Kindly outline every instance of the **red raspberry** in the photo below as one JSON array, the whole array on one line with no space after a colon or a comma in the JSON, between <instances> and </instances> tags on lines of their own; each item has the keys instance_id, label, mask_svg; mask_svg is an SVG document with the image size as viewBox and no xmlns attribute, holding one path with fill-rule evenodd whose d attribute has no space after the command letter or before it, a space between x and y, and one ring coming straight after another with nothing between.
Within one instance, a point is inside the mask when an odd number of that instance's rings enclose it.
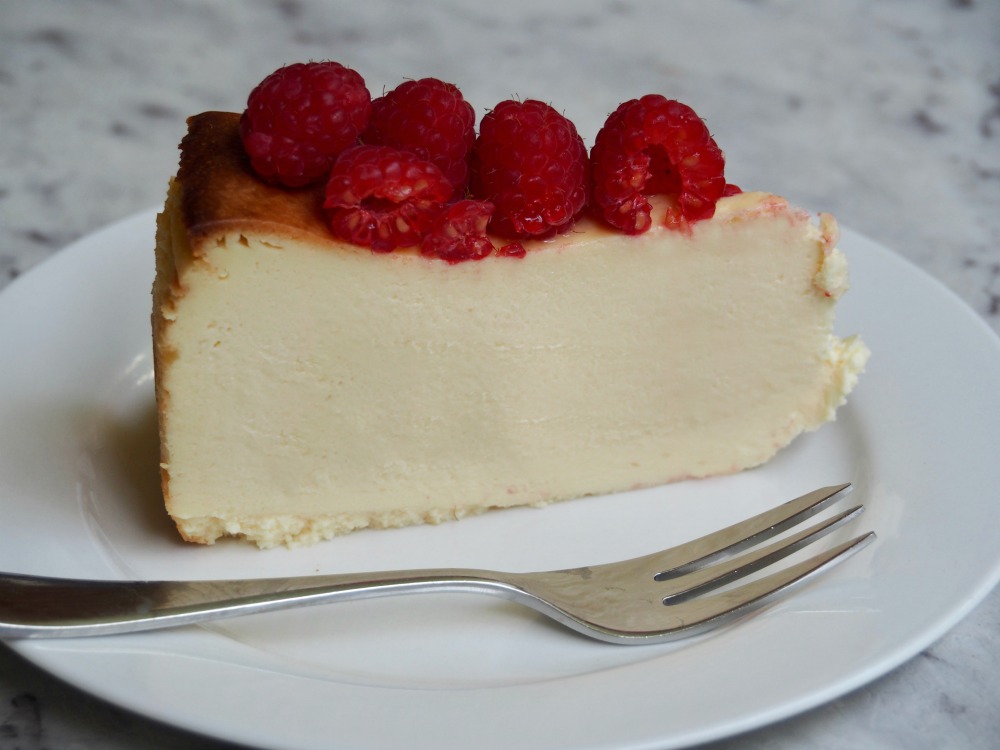
<instances>
[{"instance_id":1,"label":"red raspberry","mask_svg":"<svg viewBox=\"0 0 1000 750\"><path fill-rule=\"evenodd\" d=\"M597 136L591 155L593 174L593 200L596 212L611 225L629 234L638 234L647 230L651 224L648 194L663 193L676 197L676 207L668 212L667 224L680 224L710 218L726 186L724 175L724 157L703 122L690 107L656 94L624 103L611 115Z\"/></svg>"},{"instance_id":2,"label":"red raspberry","mask_svg":"<svg viewBox=\"0 0 1000 750\"><path fill-rule=\"evenodd\" d=\"M482 119L479 135L473 150L471 183L473 197L491 202L497 207L489 226L492 232L512 238L540 237L568 227L586 205L589 171L586 149L573 124L550 106L539 101L529 100L522 102L508 100L502 102Z\"/></svg>"},{"instance_id":3,"label":"red raspberry","mask_svg":"<svg viewBox=\"0 0 1000 750\"><path fill-rule=\"evenodd\" d=\"M324 205L333 234L354 244L366 246L377 252L389 252L398 247L417 245L433 225L452 192L452 185L436 166L410 152L383 146L360 145L350 148L342 154L333 167L326 189Z\"/></svg>"},{"instance_id":4,"label":"red raspberry","mask_svg":"<svg viewBox=\"0 0 1000 750\"><path fill-rule=\"evenodd\" d=\"M385 145L412 151L438 166L455 187L454 198L464 195L468 181L468 160L475 138L475 116L473 108L464 99L457 86L431 78L401 83L397 88L372 102L372 115L367 128L362 135L362 142L378 145Z\"/></svg>"},{"instance_id":5,"label":"red raspberry","mask_svg":"<svg viewBox=\"0 0 1000 750\"><path fill-rule=\"evenodd\" d=\"M496 254L501 257L513 257L522 258L526 256L526 251L521 243L516 241L505 245L496 250Z\"/></svg>"},{"instance_id":6,"label":"red raspberry","mask_svg":"<svg viewBox=\"0 0 1000 750\"><path fill-rule=\"evenodd\" d=\"M433 228L423 239L421 246L421 253L427 256L440 258L452 264L467 260L479 260L491 254L495 249L493 243L486 235L486 228L494 209L493 205L487 202L471 200L461 200L451 205L440 214Z\"/></svg>"},{"instance_id":7,"label":"red raspberry","mask_svg":"<svg viewBox=\"0 0 1000 750\"><path fill-rule=\"evenodd\" d=\"M368 122L371 110L371 99L362 77L357 73L335 62L295 63L279 69L263 80L251 93L240 123L241 137L254 169L262 179L292 187L298 187L326 178L339 153L355 143Z\"/></svg>"}]
</instances>

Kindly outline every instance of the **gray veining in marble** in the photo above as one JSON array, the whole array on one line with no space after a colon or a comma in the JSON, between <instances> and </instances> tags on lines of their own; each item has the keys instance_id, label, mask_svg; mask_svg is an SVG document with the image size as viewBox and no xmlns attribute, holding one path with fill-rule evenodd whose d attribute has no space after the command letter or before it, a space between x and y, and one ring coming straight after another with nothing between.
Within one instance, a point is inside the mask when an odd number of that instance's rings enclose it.
<instances>
[{"instance_id":1,"label":"gray veining in marble","mask_svg":"<svg viewBox=\"0 0 1000 750\"><path fill-rule=\"evenodd\" d=\"M843 224L887 245L948 286L1000 333L1000 4L992 0L843 0L839 2L768 0L616 0L468 2L308 1L0 0L0 288L73 240L161 202L187 115L207 109L239 110L253 85L277 66L302 59L337 59L359 69L376 93L408 77L436 76L458 83L479 112L509 96L548 100L572 118L589 144L606 114L624 99L654 91L689 102L704 116L727 153L729 179L747 188L762 186L811 208L833 212ZM782 723L711 745L712 750L883 748L891 750L1000 749L1000 592L995 591L959 625L912 661L856 692ZM0 750L104 750L226 747L121 711L63 685L0 645Z\"/></svg>"}]
</instances>

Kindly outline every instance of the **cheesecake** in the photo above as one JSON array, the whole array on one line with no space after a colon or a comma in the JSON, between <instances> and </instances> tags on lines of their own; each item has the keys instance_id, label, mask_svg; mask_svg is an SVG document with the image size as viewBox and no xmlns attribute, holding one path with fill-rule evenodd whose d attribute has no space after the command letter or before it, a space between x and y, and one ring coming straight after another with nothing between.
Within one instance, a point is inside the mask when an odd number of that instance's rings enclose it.
<instances>
[{"instance_id":1,"label":"cheesecake","mask_svg":"<svg viewBox=\"0 0 1000 750\"><path fill-rule=\"evenodd\" d=\"M763 464L799 435L831 420L855 384L869 353L859 338L833 335L834 307L847 288L846 259L837 248L837 222L827 214L816 218L771 193L744 192L719 199L714 216L680 231L656 220L669 206L654 199L652 228L640 235L625 235L587 217L549 238L523 241L523 257L492 256L455 265L406 248L383 254L334 238L324 218L322 188L286 189L257 178L241 145L237 113L205 113L190 119L178 170L158 219L152 317L163 492L167 510L185 540L207 544L229 535L266 547L309 544L357 530L449 521L493 509L528 506L737 472Z\"/></svg>"}]
</instances>

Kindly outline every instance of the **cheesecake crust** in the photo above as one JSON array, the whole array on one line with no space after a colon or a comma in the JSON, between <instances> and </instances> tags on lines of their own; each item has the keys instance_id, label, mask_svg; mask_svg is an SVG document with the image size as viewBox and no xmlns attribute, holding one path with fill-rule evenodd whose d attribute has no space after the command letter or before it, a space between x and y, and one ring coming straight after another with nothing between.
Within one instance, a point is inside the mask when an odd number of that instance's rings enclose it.
<instances>
[{"instance_id":1,"label":"cheesecake crust","mask_svg":"<svg viewBox=\"0 0 1000 750\"><path fill-rule=\"evenodd\" d=\"M182 139L180 165L176 180L182 188L180 212L194 254L199 254L200 241L234 228L245 232L277 234L297 239L335 243L326 225L322 208L323 185L292 189L268 184L257 177L243 148L239 133L239 114L211 111L188 118L188 132Z\"/></svg>"}]
</instances>

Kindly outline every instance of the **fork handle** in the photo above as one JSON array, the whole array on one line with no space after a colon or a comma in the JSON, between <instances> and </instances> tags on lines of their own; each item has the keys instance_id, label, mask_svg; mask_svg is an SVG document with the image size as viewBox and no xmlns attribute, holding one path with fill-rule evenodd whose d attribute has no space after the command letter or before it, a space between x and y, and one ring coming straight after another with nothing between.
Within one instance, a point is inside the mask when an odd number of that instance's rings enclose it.
<instances>
[{"instance_id":1,"label":"fork handle","mask_svg":"<svg viewBox=\"0 0 1000 750\"><path fill-rule=\"evenodd\" d=\"M425 569L316 576L238 580L184 581L117 581L72 579L0 573L0 638L46 638L90 636L151 630L294 607L407 593L450 591L491 594L518 601L533 598L517 584L518 575L468 569Z\"/></svg>"}]
</instances>

